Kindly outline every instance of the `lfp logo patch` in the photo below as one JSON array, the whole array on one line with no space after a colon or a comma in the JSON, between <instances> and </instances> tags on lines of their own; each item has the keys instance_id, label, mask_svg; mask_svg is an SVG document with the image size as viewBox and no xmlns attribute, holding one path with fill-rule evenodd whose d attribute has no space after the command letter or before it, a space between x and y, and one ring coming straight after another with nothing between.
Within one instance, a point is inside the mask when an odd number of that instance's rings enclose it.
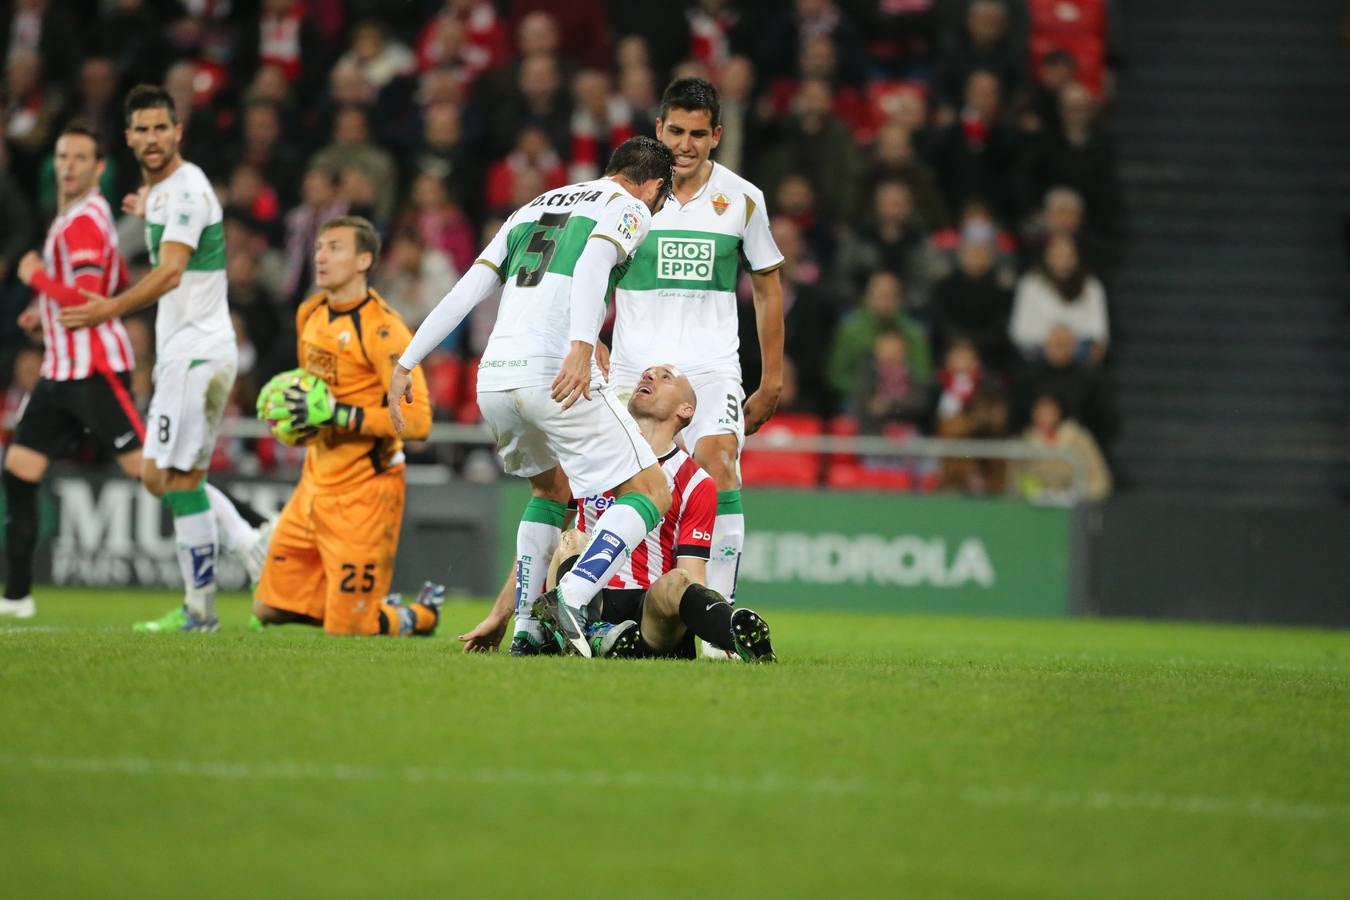
<instances>
[{"instance_id":1,"label":"lfp logo patch","mask_svg":"<svg viewBox=\"0 0 1350 900\"><path fill-rule=\"evenodd\" d=\"M623 225L631 231L636 231L639 226L639 217L631 210L625 210L622 217Z\"/></svg>"},{"instance_id":2,"label":"lfp logo patch","mask_svg":"<svg viewBox=\"0 0 1350 900\"><path fill-rule=\"evenodd\" d=\"M712 280L716 246L715 241L710 239L662 237L658 239L658 278L708 282Z\"/></svg>"}]
</instances>

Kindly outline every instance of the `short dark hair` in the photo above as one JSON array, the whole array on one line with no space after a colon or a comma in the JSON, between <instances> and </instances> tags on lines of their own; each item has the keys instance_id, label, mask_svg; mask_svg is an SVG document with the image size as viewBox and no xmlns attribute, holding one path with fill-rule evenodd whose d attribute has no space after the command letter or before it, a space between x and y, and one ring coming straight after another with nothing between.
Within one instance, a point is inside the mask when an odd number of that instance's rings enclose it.
<instances>
[{"instance_id":1,"label":"short dark hair","mask_svg":"<svg viewBox=\"0 0 1350 900\"><path fill-rule=\"evenodd\" d=\"M128 92L124 104L125 121L127 126L131 125L133 113L142 110L156 108L162 108L167 110L171 121L175 125L179 124L179 115L172 97L162 86L150 84L138 84Z\"/></svg>"},{"instance_id":2,"label":"short dark hair","mask_svg":"<svg viewBox=\"0 0 1350 900\"><path fill-rule=\"evenodd\" d=\"M720 103L717 88L704 78L690 77L673 80L664 91L659 110L659 116L663 121L667 118L671 109L682 109L688 111L706 110L710 116L710 123L713 128L720 126Z\"/></svg>"},{"instance_id":3,"label":"short dark hair","mask_svg":"<svg viewBox=\"0 0 1350 900\"><path fill-rule=\"evenodd\" d=\"M336 228L344 227L353 228L357 253L369 253L373 256L371 266L364 273L367 277L371 275L379 259L382 245L380 236L372 223L362 216L346 215L326 220L319 229L320 234Z\"/></svg>"},{"instance_id":4,"label":"short dark hair","mask_svg":"<svg viewBox=\"0 0 1350 900\"><path fill-rule=\"evenodd\" d=\"M615 150L611 157L605 174L622 176L635 184L642 184L652 179L659 178L664 180L667 193L673 188L674 162L673 152L661 142L650 136L640 135L629 138Z\"/></svg>"},{"instance_id":5,"label":"short dark hair","mask_svg":"<svg viewBox=\"0 0 1350 900\"><path fill-rule=\"evenodd\" d=\"M82 118L76 118L67 123L62 129L57 139L69 135L78 135L88 137L94 144L96 160L102 160L104 156L103 142L100 133L95 125L90 120Z\"/></svg>"}]
</instances>

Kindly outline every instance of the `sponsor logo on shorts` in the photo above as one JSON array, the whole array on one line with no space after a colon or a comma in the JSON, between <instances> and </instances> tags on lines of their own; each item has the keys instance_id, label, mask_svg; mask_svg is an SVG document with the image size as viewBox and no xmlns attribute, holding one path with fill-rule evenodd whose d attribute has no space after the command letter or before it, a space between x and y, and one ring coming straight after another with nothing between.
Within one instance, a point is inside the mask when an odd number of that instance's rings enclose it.
<instances>
[{"instance_id":1,"label":"sponsor logo on shorts","mask_svg":"<svg viewBox=\"0 0 1350 900\"><path fill-rule=\"evenodd\" d=\"M495 368L522 368L528 365L528 359L496 360L491 360L485 359L480 361L480 369Z\"/></svg>"},{"instance_id":2,"label":"sponsor logo on shorts","mask_svg":"<svg viewBox=\"0 0 1350 900\"><path fill-rule=\"evenodd\" d=\"M716 247L714 239L661 237L658 240L658 278L689 281L711 281L713 275Z\"/></svg>"},{"instance_id":3,"label":"sponsor logo on shorts","mask_svg":"<svg viewBox=\"0 0 1350 900\"><path fill-rule=\"evenodd\" d=\"M117 449L121 449L131 442L131 441L135 436L135 431L124 433L113 440L113 446Z\"/></svg>"}]
</instances>

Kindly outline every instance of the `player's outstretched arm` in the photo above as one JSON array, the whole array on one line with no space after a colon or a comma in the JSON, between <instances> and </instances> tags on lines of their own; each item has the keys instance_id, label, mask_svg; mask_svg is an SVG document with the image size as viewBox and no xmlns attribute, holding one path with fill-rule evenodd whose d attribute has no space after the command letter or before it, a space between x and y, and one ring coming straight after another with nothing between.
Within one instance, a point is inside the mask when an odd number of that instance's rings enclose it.
<instances>
[{"instance_id":1,"label":"player's outstretched arm","mask_svg":"<svg viewBox=\"0 0 1350 900\"><path fill-rule=\"evenodd\" d=\"M101 296L86 289L79 292L88 303L63 308L60 317L61 324L67 328L93 327L109 319L122 317L148 306L178 286L193 252L193 248L181 243L165 241L160 245L160 263L139 282L121 294L111 298Z\"/></svg>"},{"instance_id":2,"label":"player's outstretched arm","mask_svg":"<svg viewBox=\"0 0 1350 900\"><path fill-rule=\"evenodd\" d=\"M606 234L592 234L573 269L570 301L569 350L552 385L550 396L567 410L580 398L590 399L590 376L599 332L604 319L606 298L611 271L628 257L624 247Z\"/></svg>"},{"instance_id":3,"label":"player's outstretched arm","mask_svg":"<svg viewBox=\"0 0 1350 900\"><path fill-rule=\"evenodd\" d=\"M507 575L492 608L484 619L469 632L459 635L458 639L464 644L464 653L484 652L497 652L508 628L514 608L515 596L515 569L513 565Z\"/></svg>"},{"instance_id":4,"label":"player's outstretched arm","mask_svg":"<svg viewBox=\"0 0 1350 900\"><path fill-rule=\"evenodd\" d=\"M388 409L395 433L401 433L408 426L405 406L415 401L414 368L458 326L474 307L504 283L499 266L490 259L480 257L429 314L386 376ZM499 241L495 239L485 253L492 251Z\"/></svg>"},{"instance_id":5,"label":"player's outstretched arm","mask_svg":"<svg viewBox=\"0 0 1350 900\"><path fill-rule=\"evenodd\" d=\"M760 384L745 402L745 434L753 434L768 421L776 409L782 386L782 369L784 346L784 325L783 292L779 270L777 268L765 273L751 273L754 308L761 352L762 368Z\"/></svg>"}]
</instances>

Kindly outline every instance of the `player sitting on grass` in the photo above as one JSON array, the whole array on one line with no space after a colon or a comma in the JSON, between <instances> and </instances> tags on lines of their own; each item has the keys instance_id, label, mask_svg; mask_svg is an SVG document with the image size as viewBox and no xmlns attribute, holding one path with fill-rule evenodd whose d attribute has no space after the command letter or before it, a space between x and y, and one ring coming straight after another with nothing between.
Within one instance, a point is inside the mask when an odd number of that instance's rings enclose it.
<instances>
[{"instance_id":1,"label":"player sitting on grass","mask_svg":"<svg viewBox=\"0 0 1350 900\"><path fill-rule=\"evenodd\" d=\"M587 630L593 656L656 656L695 659L694 637L735 654L745 661L768 662L775 660L767 623L751 609L733 607L719 594L705 587L717 498L713 481L674 440L695 415L696 397L689 380L672 366L658 365L644 371L627 407L658 460L670 487L673 502L658 526L639 543L601 593L600 621ZM576 562L586 546L600 514L614 502L612 491L578 500L577 528L563 533L548 570L547 585L550 589ZM516 593L509 579L488 617L470 633L461 637L468 651L496 651L509 621ZM528 631L517 631L510 648L511 655L557 654L571 647L542 603L536 603L535 613L550 640L537 644Z\"/></svg>"},{"instance_id":2,"label":"player sitting on grass","mask_svg":"<svg viewBox=\"0 0 1350 900\"><path fill-rule=\"evenodd\" d=\"M412 335L400 317L366 282L380 251L380 240L372 224L361 217L341 217L325 222L320 231L314 255L315 281L321 292L303 302L296 314L299 369L276 376L259 392L258 416L273 422L273 434L286 443L308 445L302 478L275 525L267 559L255 594L254 613L263 624L306 623L340 635L429 634L438 623L439 601L425 589L418 602L406 605L387 602L405 500L403 444L383 402L393 366ZM425 381L420 371L415 373L416 397L404 410L404 432L412 439L424 439L430 431L431 413Z\"/></svg>"}]
</instances>

